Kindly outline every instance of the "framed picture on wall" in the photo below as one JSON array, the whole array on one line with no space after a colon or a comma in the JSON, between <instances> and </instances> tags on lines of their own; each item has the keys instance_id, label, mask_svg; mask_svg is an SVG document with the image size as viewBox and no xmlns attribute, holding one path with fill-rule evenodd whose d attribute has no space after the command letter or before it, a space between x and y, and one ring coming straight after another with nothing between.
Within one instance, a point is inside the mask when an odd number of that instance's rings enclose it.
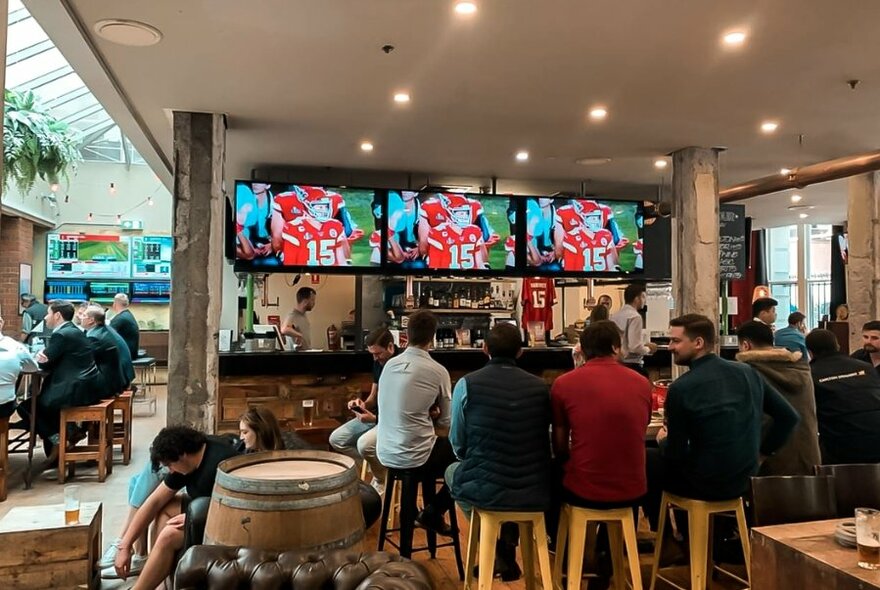
<instances>
[{"instance_id":1,"label":"framed picture on wall","mask_svg":"<svg viewBox=\"0 0 880 590\"><path fill-rule=\"evenodd\" d=\"M19 280L19 294L22 295L27 293L32 294L32 264L20 263ZM23 313L23 309L19 311Z\"/></svg>"}]
</instances>

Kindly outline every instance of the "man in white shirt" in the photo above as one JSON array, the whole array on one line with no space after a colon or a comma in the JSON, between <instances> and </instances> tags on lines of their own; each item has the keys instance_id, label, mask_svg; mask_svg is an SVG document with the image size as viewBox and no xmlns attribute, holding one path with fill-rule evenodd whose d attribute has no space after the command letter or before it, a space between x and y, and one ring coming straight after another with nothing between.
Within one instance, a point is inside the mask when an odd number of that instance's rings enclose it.
<instances>
[{"instance_id":1,"label":"man in white shirt","mask_svg":"<svg viewBox=\"0 0 880 590\"><path fill-rule=\"evenodd\" d=\"M644 285L632 284L627 286L624 292L625 305L610 318L618 327L622 334L621 338L622 344L621 352L623 364L647 377L643 364L644 356L652 354L657 350L656 344L649 342L643 344L643 337L644 321L639 311L646 306L646 291Z\"/></svg>"},{"instance_id":2,"label":"man in white shirt","mask_svg":"<svg viewBox=\"0 0 880 590\"><path fill-rule=\"evenodd\" d=\"M38 370L38 365L24 345L9 336L1 335L5 322L0 315L0 418L7 418L13 414L15 408L16 396L15 385L21 372L34 372Z\"/></svg>"},{"instance_id":3,"label":"man in white shirt","mask_svg":"<svg viewBox=\"0 0 880 590\"><path fill-rule=\"evenodd\" d=\"M443 477L445 470L455 459L448 437L451 414L451 380L446 369L431 358L428 352L433 342L437 326L437 317L427 311L418 311L409 316L408 330L408 346L405 351L386 362L377 387L381 394L378 399L379 419L377 427L377 456L383 466L395 469L425 468L423 490L433 491L435 480ZM449 534L450 530L442 518L445 512L454 506L448 487L444 485L433 500L426 500L426 506L417 519L418 524L442 534ZM407 556L403 547L400 554Z\"/></svg>"}]
</instances>

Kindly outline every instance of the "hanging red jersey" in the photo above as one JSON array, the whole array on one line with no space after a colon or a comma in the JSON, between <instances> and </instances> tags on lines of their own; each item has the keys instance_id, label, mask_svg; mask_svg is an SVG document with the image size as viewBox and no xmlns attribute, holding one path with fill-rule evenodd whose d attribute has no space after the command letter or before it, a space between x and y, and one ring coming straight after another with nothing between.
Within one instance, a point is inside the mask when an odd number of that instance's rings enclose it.
<instances>
[{"instance_id":1,"label":"hanging red jersey","mask_svg":"<svg viewBox=\"0 0 880 590\"><path fill-rule=\"evenodd\" d=\"M545 278L527 278L523 280L522 293L523 315L522 319L524 328L528 330L528 322L544 321L545 331L553 331L553 309L556 299L556 294L553 279Z\"/></svg>"}]
</instances>

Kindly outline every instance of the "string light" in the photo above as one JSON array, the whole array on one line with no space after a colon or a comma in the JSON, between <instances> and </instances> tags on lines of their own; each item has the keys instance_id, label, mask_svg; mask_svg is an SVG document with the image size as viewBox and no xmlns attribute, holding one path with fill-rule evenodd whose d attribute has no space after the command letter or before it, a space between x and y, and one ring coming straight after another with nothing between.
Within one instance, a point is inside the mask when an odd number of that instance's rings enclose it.
<instances>
[{"instance_id":1,"label":"string light","mask_svg":"<svg viewBox=\"0 0 880 590\"><path fill-rule=\"evenodd\" d=\"M69 195L66 195L64 199L64 203L69 203L70 199Z\"/></svg>"},{"instance_id":2,"label":"string light","mask_svg":"<svg viewBox=\"0 0 880 590\"><path fill-rule=\"evenodd\" d=\"M109 193L112 194L116 194L117 190L115 184L116 183L111 182L109 186Z\"/></svg>"},{"instance_id":3,"label":"string light","mask_svg":"<svg viewBox=\"0 0 880 590\"><path fill-rule=\"evenodd\" d=\"M93 219L93 214L90 212L87 217L87 221L91 222Z\"/></svg>"},{"instance_id":4,"label":"string light","mask_svg":"<svg viewBox=\"0 0 880 590\"><path fill-rule=\"evenodd\" d=\"M148 206L153 206L154 204L154 202L151 195L147 197L147 202Z\"/></svg>"},{"instance_id":5,"label":"string light","mask_svg":"<svg viewBox=\"0 0 880 590\"><path fill-rule=\"evenodd\" d=\"M122 217L121 214L117 214L116 217L116 219L117 223L121 222Z\"/></svg>"},{"instance_id":6,"label":"string light","mask_svg":"<svg viewBox=\"0 0 880 590\"><path fill-rule=\"evenodd\" d=\"M51 192L55 193L58 192L58 191L60 187L58 183L52 183L50 186L50 188Z\"/></svg>"}]
</instances>

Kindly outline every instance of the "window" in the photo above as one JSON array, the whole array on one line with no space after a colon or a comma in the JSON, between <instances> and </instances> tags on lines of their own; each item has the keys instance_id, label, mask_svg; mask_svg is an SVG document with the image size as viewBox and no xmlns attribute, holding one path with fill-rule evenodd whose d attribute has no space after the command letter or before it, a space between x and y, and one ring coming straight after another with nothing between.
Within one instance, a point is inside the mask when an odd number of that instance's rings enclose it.
<instances>
[{"instance_id":1,"label":"window","mask_svg":"<svg viewBox=\"0 0 880 590\"><path fill-rule=\"evenodd\" d=\"M807 326L812 329L817 326L822 317L830 314L831 278L831 253L832 225L812 225L806 227L808 239L806 253L806 267L807 308L805 312L807 319Z\"/></svg>"},{"instance_id":2,"label":"window","mask_svg":"<svg viewBox=\"0 0 880 590\"><path fill-rule=\"evenodd\" d=\"M797 227L793 225L768 229L768 273L771 296L778 301L776 327L781 328L787 326L787 319L789 314L797 309L798 303L798 250Z\"/></svg>"}]
</instances>

